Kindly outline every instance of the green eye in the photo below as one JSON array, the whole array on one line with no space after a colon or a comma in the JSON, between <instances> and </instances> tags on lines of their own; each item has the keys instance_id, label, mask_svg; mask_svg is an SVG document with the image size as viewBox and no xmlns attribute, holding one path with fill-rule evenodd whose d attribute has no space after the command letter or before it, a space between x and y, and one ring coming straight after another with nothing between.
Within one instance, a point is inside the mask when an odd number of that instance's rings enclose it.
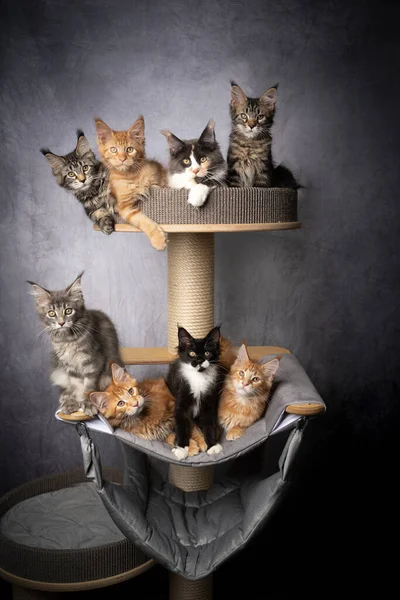
<instances>
[{"instance_id":1,"label":"green eye","mask_svg":"<svg viewBox=\"0 0 400 600\"><path fill-rule=\"evenodd\" d=\"M133 388L129 388L131 389L128 389L128 392L131 396L135 393L134 392Z\"/></svg>"},{"instance_id":2,"label":"green eye","mask_svg":"<svg viewBox=\"0 0 400 600\"><path fill-rule=\"evenodd\" d=\"M244 113L243 113L239 116L245 121L247 121L248 118L246 114Z\"/></svg>"},{"instance_id":3,"label":"green eye","mask_svg":"<svg viewBox=\"0 0 400 600\"><path fill-rule=\"evenodd\" d=\"M71 315L73 311L71 308L67 308L66 310L65 308L65 314L67 315Z\"/></svg>"},{"instance_id":4,"label":"green eye","mask_svg":"<svg viewBox=\"0 0 400 600\"><path fill-rule=\"evenodd\" d=\"M196 353L194 351L190 351L189 354L189 356L194 357L196 356Z\"/></svg>"},{"instance_id":5,"label":"green eye","mask_svg":"<svg viewBox=\"0 0 400 600\"><path fill-rule=\"evenodd\" d=\"M127 149L126 147L126 152L128 153L132 153L134 150L134 148L132 147L128 147Z\"/></svg>"},{"instance_id":6,"label":"green eye","mask_svg":"<svg viewBox=\"0 0 400 600\"><path fill-rule=\"evenodd\" d=\"M48 312L48 316L52 318L54 318L56 315L55 311L52 311L52 310Z\"/></svg>"},{"instance_id":7,"label":"green eye","mask_svg":"<svg viewBox=\"0 0 400 600\"><path fill-rule=\"evenodd\" d=\"M190 159L186 158L184 160L183 158L183 163L188 165L192 163L191 162Z\"/></svg>"},{"instance_id":8,"label":"green eye","mask_svg":"<svg viewBox=\"0 0 400 600\"><path fill-rule=\"evenodd\" d=\"M89 166L88 165L84 165L86 166L83 166L83 171L86 172L89 170Z\"/></svg>"},{"instance_id":9,"label":"green eye","mask_svg":"<svg viewBox=\"0 0 400 600\"><path fill-rule=\"evenodd\" d=\"M115 153L119 152L118 151L116 147L110 147L110 151L115 154Z\"/></svg>"},{"instance_id":10,"label":"green eye","mask_svg":"<svg viewBox=\"0 0 400 600\"><path fill-rule=\"evenodd\" d=\"M205 356L210 356L210 352L208 351L206 351L205 354Z\"/></svg>"},{"instance_id":11,"label":"green eye","mask_svg":"<svg viewBox=\"0 0 400 600\"><path fill-rule=\"evenodd\" d=\"M68 177L75 178L76 176L74 172L70 171L69 173L68 171Z\"/></svg>"},{"instance_id":12,"label":"green eye","mask_svg":"<svg viewBox=\"0 0 400 600\"><path fill-rule=\"evenodd\" d=\"M201 157L200 162L204 163L205 162L207 161L207 157Z\"/></svg>"},{"instance_id":13,"label":"green eye","mask_svg":"<svg viewBox=\"0 0 400 600\"><path fill-rule=\"evenodd\" d=\"M118 408L119 407L123 407L125 404L125 402L121 400L117 403Z\"/></svg>"},{"instance_id":14,"label":"green eye","mask_svg":"<svg viewBox=\"0 0 400 600\"><path fill-rule=\"evenodd\" d=\"M265 118L265 116L263 115L259 115L257 118L257 119L259 122L264 120Z\"/></svg>"}]
</instances>

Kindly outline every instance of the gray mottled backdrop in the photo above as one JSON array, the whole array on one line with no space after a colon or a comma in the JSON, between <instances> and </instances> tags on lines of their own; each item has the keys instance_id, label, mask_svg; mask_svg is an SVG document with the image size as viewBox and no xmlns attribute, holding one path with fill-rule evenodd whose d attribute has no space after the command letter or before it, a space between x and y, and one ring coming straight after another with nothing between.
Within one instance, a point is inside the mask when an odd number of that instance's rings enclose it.
<instances>
[{"instance_id":1,"label":"gray mottled backdrop","mask_svg":"<svg viewBox=\"0 0 400 600\"><path fill-rule=\"evenodd\" d=\"M84 292L88 307L103 309L113 318L124 346L165 346L167 342L167 254L154 251L142 234L117 234L107 237L94 231L76 201L57 187L39 147L47 146L58 154L73 149L78 126L95 145L94 116L99 116L116 129L126 128L143 112L146 122L148 154L166 163L166 143L159 130L166 127L186 138L199 134L211 116L216 120L216 134L226 152L229 130L229 83L232 78L254 97L279 81L278 109L274 129L274 157L292 168L305 187L300 193L299 210L302 230L289 232L216 235L216 316L226 336L255 345L271 344L289 347L301 361L334 415L345 405L354 420L365 390L387 405L394 392L399 350L397 277L399 140L397 123L399 82L396 3L291 0L230 2L87 0L15 0L2 2L1 125L1 377L1 487L3 491L34 477L82 464L75 430L54 420L58 397L48 378L48 347L37 318L27 279L55 289L63 288L84 269ZM111 441L101 441L110 463L118 459ZM139 375L157 373L157 367L136 370Z\"/></svg>"}]
</instances>

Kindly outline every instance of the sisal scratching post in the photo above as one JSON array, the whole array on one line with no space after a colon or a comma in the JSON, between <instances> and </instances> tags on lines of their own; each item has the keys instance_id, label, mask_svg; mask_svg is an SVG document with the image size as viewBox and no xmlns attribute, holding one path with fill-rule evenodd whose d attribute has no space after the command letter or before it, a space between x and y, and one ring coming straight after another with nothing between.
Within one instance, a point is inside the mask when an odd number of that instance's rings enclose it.
<instances>
[{"instance_id":1,"label":"sisal scratching post","mask_svg":"<svg viewBox=\"0 0 400 600\"><path fill-rule=\"evenodd\" d=\"M168 348L170 353L175 354L177 345L177 325L185 327L193 337L204 337L214 326L214 233L171 233L169 237L168 250ZM169 468L169 482L185 492L190 492L208 489L212 483L213 467L199 467L195 468L171 464ZM188 580L181 576L170 572L170 587L169 594L170 600L212 600L212 575L197 581Z\"/></svg>"}]
</instances>

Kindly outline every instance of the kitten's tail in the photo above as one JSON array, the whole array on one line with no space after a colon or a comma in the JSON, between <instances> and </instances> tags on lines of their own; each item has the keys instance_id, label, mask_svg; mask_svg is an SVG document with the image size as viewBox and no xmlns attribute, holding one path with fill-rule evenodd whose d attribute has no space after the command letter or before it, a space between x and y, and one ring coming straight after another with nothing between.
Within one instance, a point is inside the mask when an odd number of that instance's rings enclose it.
<instances>
[{"instance_id":1,"label":"kitten's tail","mask_svg":"<svg viewBox=\"0 0 400 600\"><path fill-rule=\"evenodd\" d=\"M271 183L271 187L287 188L291 188L297 190L303 188L303 187L296 179L293 174L288 168L283 165L279 165L273 169Z\"/></svg>"}]
</instances>

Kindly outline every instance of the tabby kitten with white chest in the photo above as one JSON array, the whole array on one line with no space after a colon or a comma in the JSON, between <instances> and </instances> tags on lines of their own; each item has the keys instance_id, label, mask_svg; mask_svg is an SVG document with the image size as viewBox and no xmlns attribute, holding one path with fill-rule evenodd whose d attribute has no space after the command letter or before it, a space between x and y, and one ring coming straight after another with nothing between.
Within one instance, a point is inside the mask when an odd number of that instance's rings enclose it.
<instances>
[{"instance_id":1,"label":"tabby kitten with white chest","mask_svg":"<svg viewBox=\"0 0 400 600\"><path fill-rule=\"evenodd\" d=\"M53 174L58 184L67 191L72 193L83 207L88 217L97 224L102 232L109 236L114 230L114 210L115 200L109 192L109 180L107 168L97 159L82 131L77 131L78 138L75 150L63 156L59 156L46 149L41 150L52 168Z\"/></svg>"},{"instance_id":2,"label":"tabby kitten with white chest","mask_svg":"<svg viewBox=\"0 0 400 600\"><path fill-rule=\"evenodd\" d=\"M273 165L271 148L272 142L271 128L273 123L277 96L277 87L271 87L259 98L248 98L241 88L233 82L231 88L231 97L230 110L232 125L227 159L228 163L228 185L232 187L270 187L272 182Z\"/></svg>"}]
</instances>

